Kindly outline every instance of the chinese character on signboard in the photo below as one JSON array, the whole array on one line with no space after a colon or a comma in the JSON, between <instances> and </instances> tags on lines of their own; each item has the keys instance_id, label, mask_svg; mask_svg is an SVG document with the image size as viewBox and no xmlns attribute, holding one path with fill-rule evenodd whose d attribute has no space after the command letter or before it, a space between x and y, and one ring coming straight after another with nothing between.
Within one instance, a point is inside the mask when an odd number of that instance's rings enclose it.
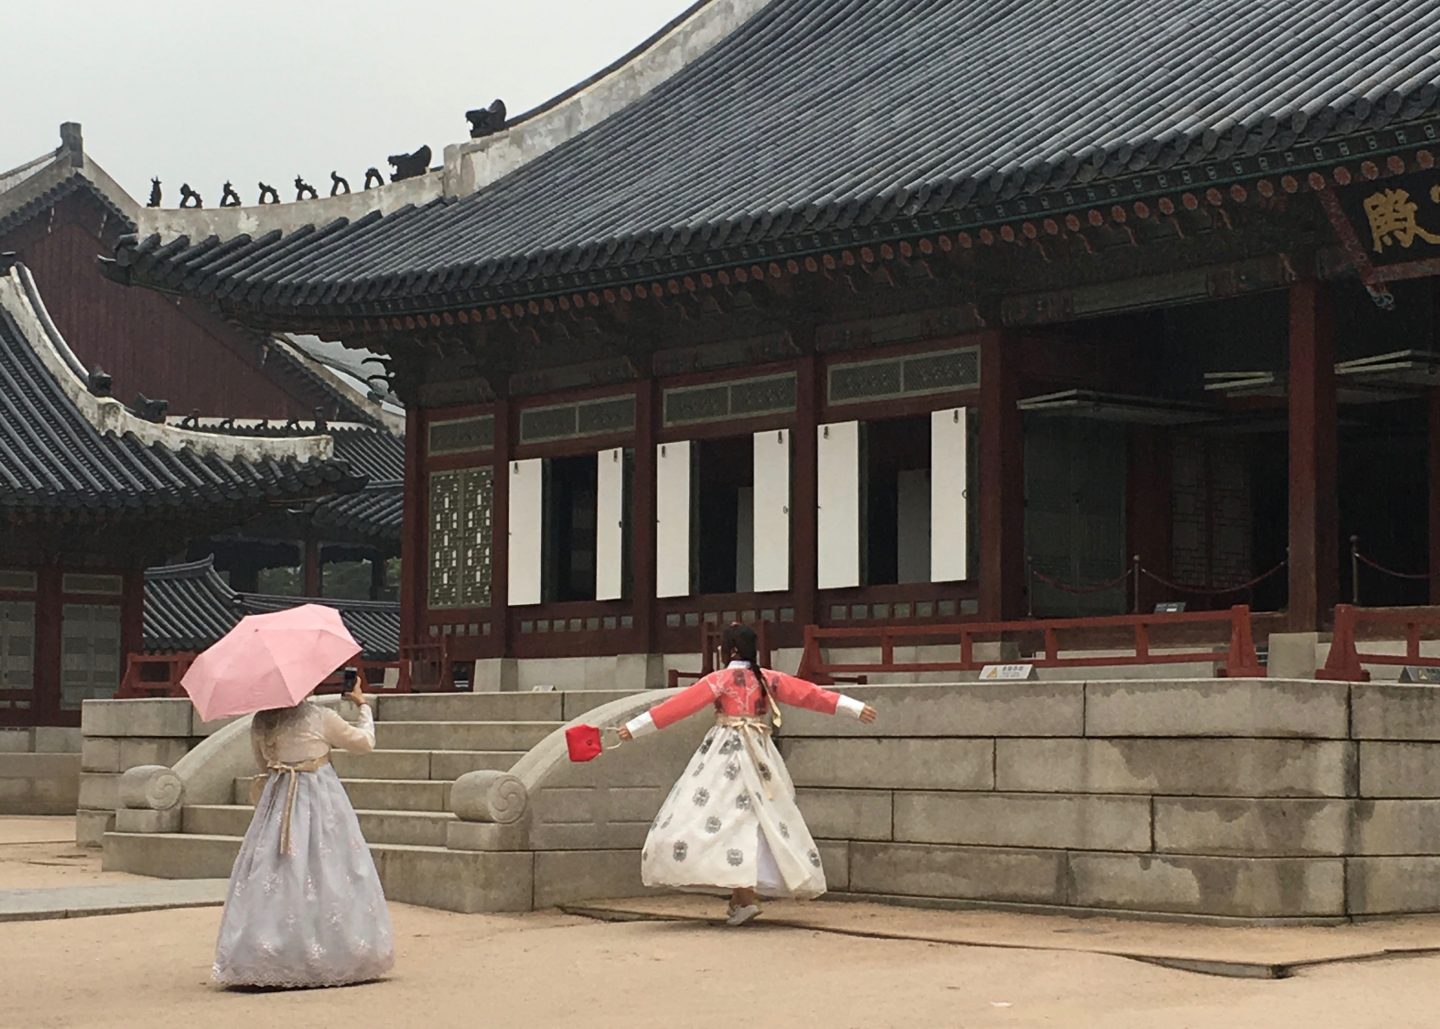
<instances>
[{"instance_id":1,"label":"chinese character on signboard","mask_svg":"<svg viewBox=\"0 0 1440 1029\"><path fill-rule=\"evenodd\" d=\"M1418 205L1412 201L1408 190L1393 188L1376 191L1364 199L1363 206L1370 228L1374 253L1383 254L1387 246L1396 245L1409 249L1417 238L1432 244L1440 244L1440 236L1427 231L1418 220ZM1440 185L1431 189L1432 199L1440 194Z\"/></svg>"}]
</instances>

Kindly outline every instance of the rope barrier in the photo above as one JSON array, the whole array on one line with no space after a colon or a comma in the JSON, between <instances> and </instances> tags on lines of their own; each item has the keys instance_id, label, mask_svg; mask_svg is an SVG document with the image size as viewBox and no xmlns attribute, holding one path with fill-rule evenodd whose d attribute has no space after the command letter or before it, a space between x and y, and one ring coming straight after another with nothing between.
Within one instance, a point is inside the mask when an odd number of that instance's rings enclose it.
<instances>
[{"instance_id":1,"label":"rope barrier","mask_svg":"<svg viewBox=\"0 0 1440 1029\"><path fill-rule=\"evenodd\" d=\"M1288 564L1288 560L1283 560L1272 568L1247 582L1230 587L1198 587L1182 585L1165 579L1147 569L1141 568L1141 574L1165 588L1178 592L1201 596L1216 596L1247 591L1264 582L1276 574Z\"/></svg>"},{"instance_id":2,"label":"rope barrier","mask_svg":"<svg viewBox=\"0 0 1440 1029\"><path fill-rule=\"evenodd\" d=\"M1034 578L1047 585L1062 592L1077 595L1088 595L1111 591L1127 583L1132 575L1132 571L1128 569L1121 575L1114 579L1104 583L1085 586L1074 586L1060 581L1038 570L1032 569L1032 574Z\"/></svg>"},{"instance_id":3,"label":"rope barrier","mask_svg":"<svg viewBox=\"0 0 1440 1029\"><path fill-rule=\"evenodd\" d=\"M1429 581L1440 577L1440 572L1418 574L1395 571L1356 551L1352 555L1358 561L1384 574L1397 579L1412 581Z\"/></svg>"}]
</instances>

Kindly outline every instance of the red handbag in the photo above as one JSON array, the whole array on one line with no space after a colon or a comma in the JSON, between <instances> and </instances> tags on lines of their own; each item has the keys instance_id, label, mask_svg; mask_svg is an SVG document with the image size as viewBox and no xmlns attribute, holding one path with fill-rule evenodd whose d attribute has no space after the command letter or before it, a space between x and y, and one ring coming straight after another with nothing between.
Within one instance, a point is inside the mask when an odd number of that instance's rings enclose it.
<instances>
[{"instance_id":1,"label":"red handbag","mask_svg":"<svg viewBox=\"0 0 1440 1029\"><path fill-rule=\"evenodd\" d=\"M567 728L565 734L569 757L572 762L585 762L594 759L604 750L600 729L590 725L581 724Z\"/></svg>"}]
</instances>

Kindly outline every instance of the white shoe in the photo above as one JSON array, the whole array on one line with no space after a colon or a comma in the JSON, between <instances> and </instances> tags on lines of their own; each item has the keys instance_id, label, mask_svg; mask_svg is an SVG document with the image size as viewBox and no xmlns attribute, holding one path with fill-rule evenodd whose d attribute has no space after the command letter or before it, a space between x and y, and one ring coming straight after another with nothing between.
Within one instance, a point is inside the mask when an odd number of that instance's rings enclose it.
<instances>
[{"instance_id":1,"label":"white shoe","mask_svg":"<svg viewBox=\"0 0 1440 1029\"><path fill-rule=\"evenodd\" d=\"M756 918L762 912L758 904L751 904L739 907L730 907L726 922L728 926L736 927L744 925Z\"/></svg>"}]
</instances>

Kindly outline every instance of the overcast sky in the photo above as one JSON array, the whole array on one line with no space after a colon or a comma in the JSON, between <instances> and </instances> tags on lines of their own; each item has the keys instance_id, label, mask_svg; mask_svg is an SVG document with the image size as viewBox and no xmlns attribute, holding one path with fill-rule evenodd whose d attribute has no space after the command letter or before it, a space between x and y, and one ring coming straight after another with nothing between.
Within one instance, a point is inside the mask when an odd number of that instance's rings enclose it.
<instances>
[{"instance_id":1,"label":"overcast sky","mask_svg":"<svg viewBox=\"0 0 1440 1029\"><path fill-rule=\"evenodd\" d=\"M259 179L276 186L283 201L294 200L293 179L299 173L326 196L334 168L358 190L370 165L388 174L385 156L430 146L438 165L445 145L469 139L464 112L502 97L513 117L605 67L690 6L694 0L88 0L0 0L0 57L8 98L0 117L0 173L56 147L60 122L81 121L87 152L141 203L147 198L152 174L163 179L165 207L177 206L182 180L199 190L208 206L218 204L222 182L232 179L245 205L255 203Z\"/></svg>"}]
</instances>

